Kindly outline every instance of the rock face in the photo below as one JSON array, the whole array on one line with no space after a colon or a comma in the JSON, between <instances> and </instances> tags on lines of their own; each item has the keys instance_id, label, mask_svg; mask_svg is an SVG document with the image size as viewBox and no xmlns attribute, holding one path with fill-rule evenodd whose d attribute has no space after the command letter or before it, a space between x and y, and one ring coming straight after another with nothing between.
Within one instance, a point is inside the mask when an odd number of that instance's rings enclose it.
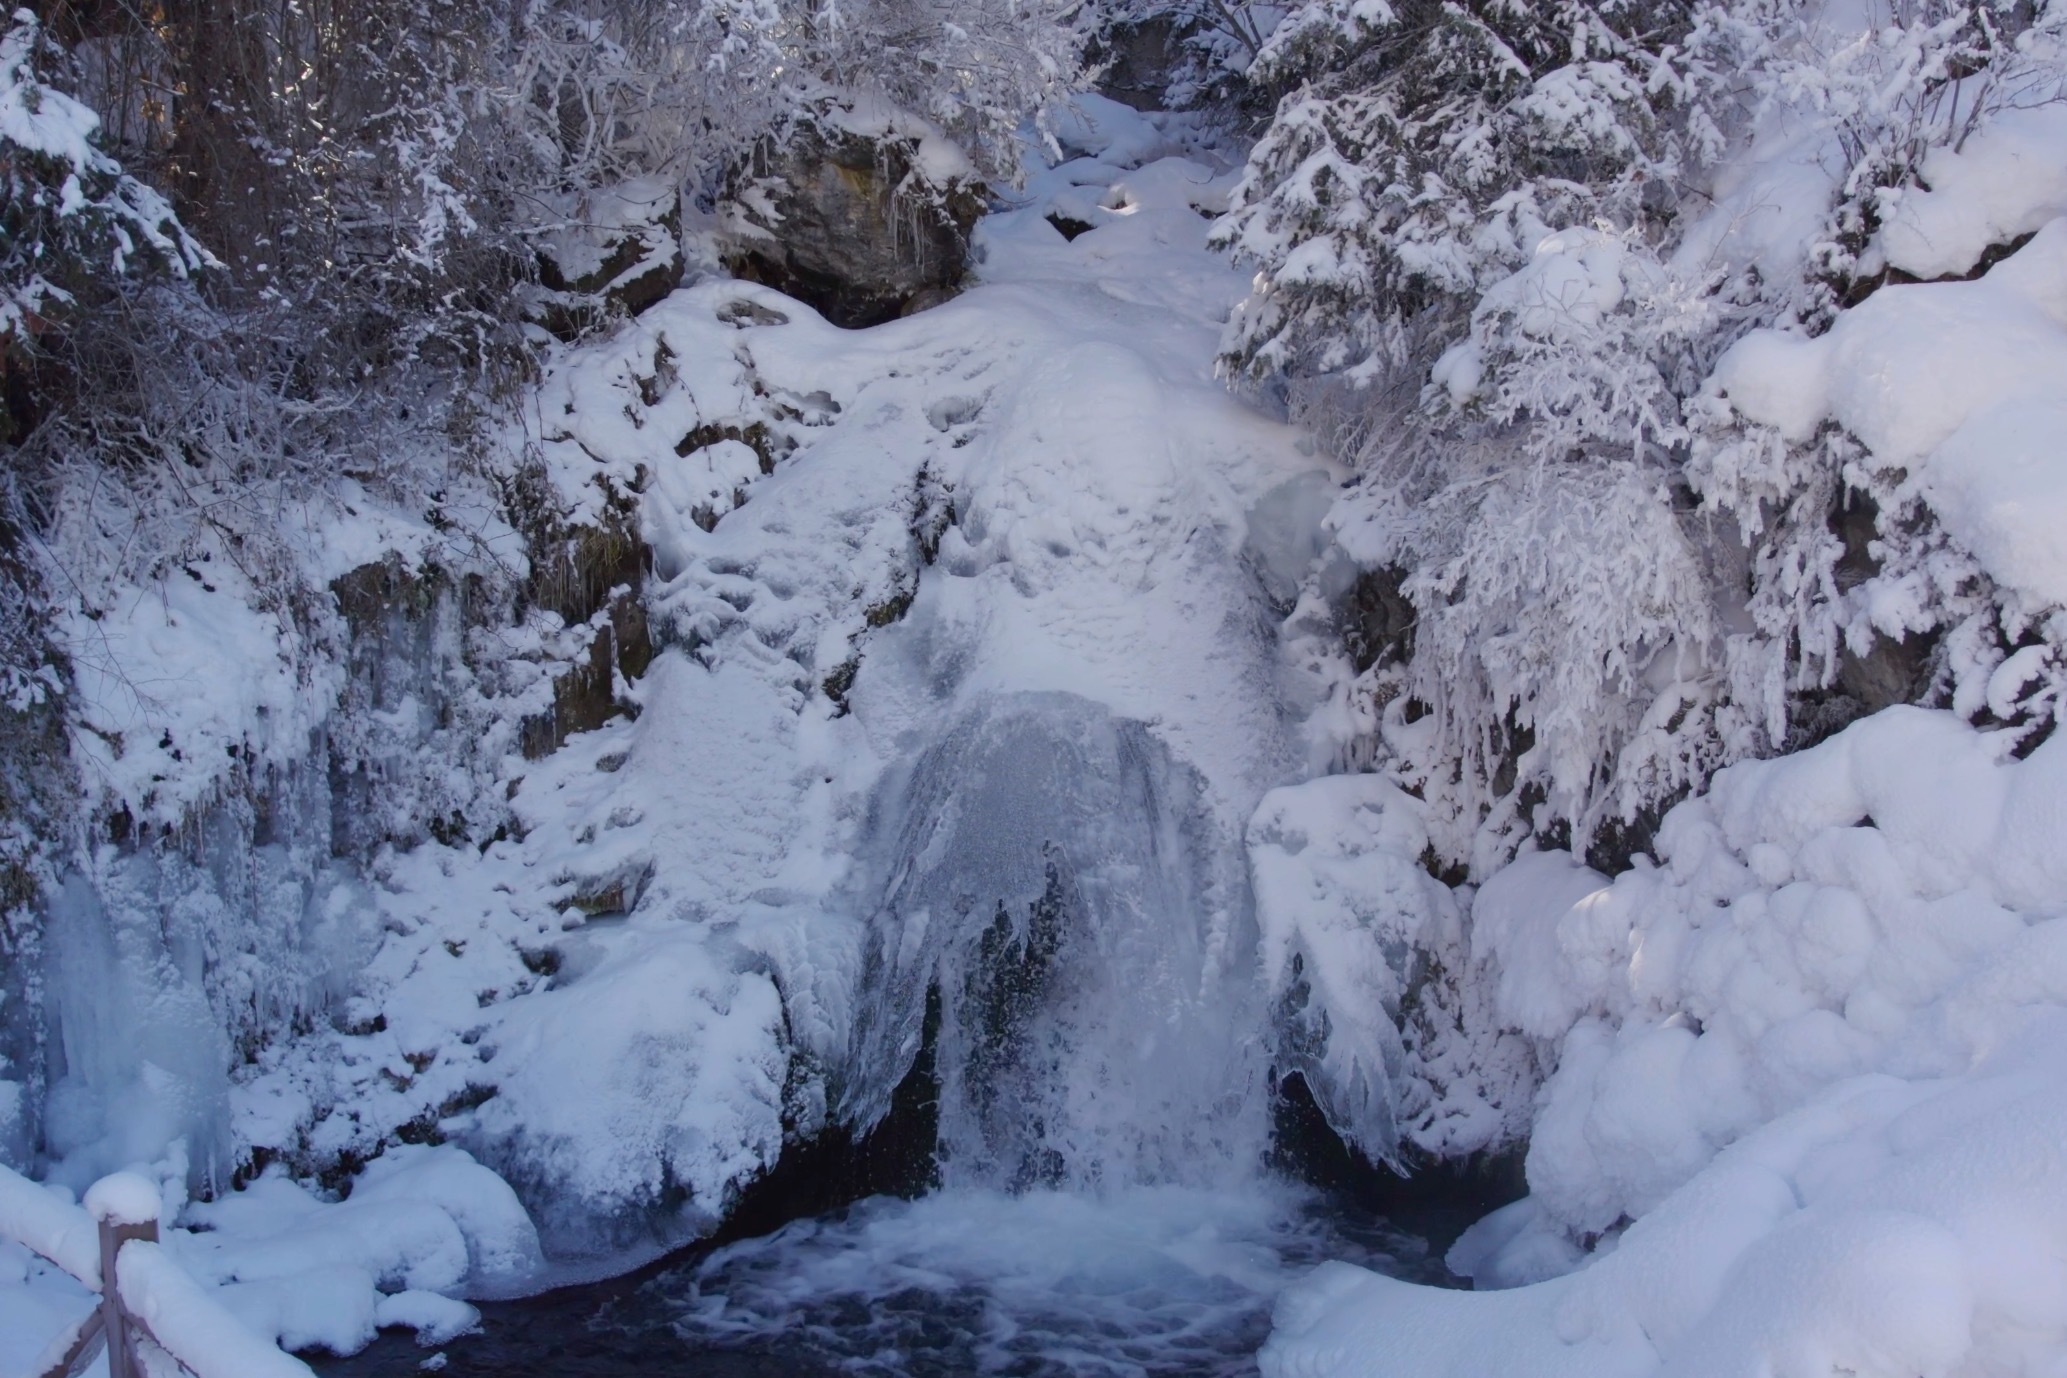
<instances>
[{"instance_id":1,"label":"rock face","mask_svg":"<svg viewBox=\"0 0 2067 1378\"><path fill-rule=\"evenodd\" d=\"M725 208L725 264L735 275L771 286L814 307L832 323L851 329L874 325L938 303L956 290L968 267L969 235L984 207L983 186L966 159L936 131L919 120L893 114L861 119L843 109L801 128L779 147L765 144L736 178Z\"/></svg>"},{"instance_id":2,"label":"rock face","mask_svg":"<svg viewBox=\"0 0 2067 1378\"><path fill-rule=\"evenodd\" d=\"M1105 65L1098 81L1099 94L1145 112L1164 107L1179 54L1179 37L1170 18L1158 16L1135 23L1116 25L1100 39L1095 57Z\"/></svg>"},{"instance_id":3,"label":"rock face","mask_svg":"<svg viewBox=\"0 0 2067 1378\"><path fill-rule=\"evenodd\" d=\"M559 220L539 241L539 294L531 314L561 338L573 338L590 318L617 308L636 316L681 284L684 268L680 239L682 225L679 190L666 179L643 178L591 191L553 209Z\"/></svg>"}]
</instances>

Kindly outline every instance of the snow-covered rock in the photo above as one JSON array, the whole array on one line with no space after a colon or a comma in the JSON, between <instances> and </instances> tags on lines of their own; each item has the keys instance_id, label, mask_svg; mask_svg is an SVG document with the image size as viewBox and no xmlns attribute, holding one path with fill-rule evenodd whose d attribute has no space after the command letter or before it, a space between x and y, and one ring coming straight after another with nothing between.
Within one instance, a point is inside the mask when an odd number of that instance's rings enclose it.
<instances>
[{"instance_id":1,"label":"snow-covered rock","mask_svg":"<svg viewBox=\"0 0 2067 1378\"><path fill-rule=\"evenodd\" d=\"M2062 460L2063 415L2056 398L2067 369L2067 220L2049 219L2030 242L1975 281L1885 286L1814 340L1762 330L1737 343L1719 363L1710 385L1746 419L1772 427L1790 440L1805 441L1828 419L1863 441L1879 465L1906 470L1949 533L1998 581L2044 606L2067 603L2067 557L2056 537L2067 517L2067 463Z\"/></svg>"},{"instance_id":2,"label":"snow-covered rock","mask_svg":"<svg viewBox=\"0 0 2067 1378\"><path fill-rule=\"evenodd\" d=\"M842 327L870 326L939 301L959 286L968 268L970 233L983 208L984 188L975 167L940 129L920 117L888 106L878 97L857 93L822 101L813 118L778 146L770 141L737 172L723 212L722 250L733 271L790 292Z\"/></svg>"}]
</instances>

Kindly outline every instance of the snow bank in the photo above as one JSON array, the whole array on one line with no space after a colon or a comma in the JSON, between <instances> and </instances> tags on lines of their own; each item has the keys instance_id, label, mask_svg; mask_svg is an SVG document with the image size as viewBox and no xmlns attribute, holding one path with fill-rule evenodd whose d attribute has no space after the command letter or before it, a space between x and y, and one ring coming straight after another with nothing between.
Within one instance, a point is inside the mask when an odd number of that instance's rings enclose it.
<instances>
[{"instance_id":1,"label":"snow bank","mask_svg":"<svg viewBox=\"0 0 2067 1378\"><path fill-rule=\"evenodd\" d=\"M1989 249L2004 246L2067 213L2067 110L2055 104L1998 111L1956 149L1942 144L1931 146L1920 168L1921 187L1904 188L1888 210L1875 242L1889 266L1925 280L1968 273Z\"/></svg>"},{"instance_id":2,"label":"snow bank","mask_svg":"<svg viewBox=\"0 0 2067 1378\"><path fill-rule=\"evenodd\" d=\"M1475 899L1473 942L1503 1021L1559 1044L1558 1069L1544 1088L1528 1158L1529 1202L1486 1223L1451 1258L1486 1283L1533 1281L1579 1260L1558 1240L1575 1235L1604 1241L1577 1273L1486 1296L1440 1294L1333 1266L1287 1296L1263 1364L1267 1375L1779 1373L2040 1373L2067 1337L2067 1067L2058 1054L2067 1014L2067 740L2055 736L2023 760L1947 713L1897 707L1796 756L1734 766L1667 817L1659 835L1660 863L1608 881L1555 854L1526 857L1488 882Z\"/></svg>"},{"instance_id":3,"label":"snow bank","mask_svg":"<svg viewBox=\"0 0 2067 1378\"><path fill-rule=\"evenodd\" d=\"M284 1348L352 1353L371 1341L379 1327L402 1326L418 1331L425 1344L438 1343L473 1326L478 1315L453 1293L506 1291L535 1275L543 1263L534 1227L513 1191L503 1180L457 1148L400 1145L365 1167L346 1200L326 1203L275 1169L244 1189L189 1208L185 1217L198 1231L169 1233L166 1246L224 1309L254 1333L276 1339Z\"/></svg>"},{"instance_id":4,"label":"snow bank","mask_svg":"<svg viewBox=\"0 0 2067 1378\"><path fill-rule=\"evenodd\" d=\"M2067 1235L2067 1078L2056 1051L2067 1027L2054 1012L2028 1020L1964 1077L1911 1083L1881 1076L1850 1081L1738 1143L1578 1273L1510 1291L1468 1294L1417 1287L1336 1263L1286 1292L1260 1362L1266 1378L1526 1373L1535 1378L1632 1378L1655 1374L2049 1374L2067 1340L2067 1290L2059 1268Z\"/></svg>"},{"instance_id":5,"label":"snow bank","mask_svg":"<svg viewBox=\"0 0 2067 1378\"><path fill-rule=\"evenodd\" d=\"M348 1199L326 1204L277 1171L266 1174L244 1190L189 1208L188 1217L208 1232L181 1238L180 1253L200 1275L218 1283L290 1278L311 1267L350 1266L383 1287L451 1292L502 1283L534 1271L541 1262L534 1228L509 1186L458 1148L397 1145L365 1168Z\"/></svg>"},{"instance_id":6,"label":"snow bank","mask_svg":"<svg viewBox=\"0 0 2067 1378\"><path fill-rule=\"evenodd\" d=\"M124 1245L117 1263L123 1304L147 1326L153 1338L199 1378L313 1378L308 1366L252 1333L208 1290L191 1278L158 1244L135 1239Z\"/></svg>"},{"instance_id":7,"label":"snow bank","mask_svg":"<svg viewBox=\"0 0 2067 1378\"><path fill-rule=\"evenodd\" d=\"M1864 441L1881 467L1906 469L1947 530L1996 580L2046 605L2067 604L2067 550L2056 537L2067 521L2067 464L2060 444L2067 418L2057 399L2067 382L2067 220L2052 219L2022 248L1974 281L1884 287L1813 340L1760 330L1737 344L1720 360L1710 384L1743 418L1773 427L1792 441L1805 441L1828 419Z\"/></svg>"}]
</instances>

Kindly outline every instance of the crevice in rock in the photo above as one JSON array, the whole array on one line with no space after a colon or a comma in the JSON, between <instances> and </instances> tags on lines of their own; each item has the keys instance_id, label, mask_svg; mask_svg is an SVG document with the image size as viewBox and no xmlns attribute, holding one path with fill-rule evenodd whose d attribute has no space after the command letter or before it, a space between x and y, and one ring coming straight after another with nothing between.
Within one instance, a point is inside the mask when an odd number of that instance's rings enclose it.
<instances>
[{"instance_id":1,"label":"crevice in rock","mask_svg":"<svg viewBox=\"0 0 2067 1378\"><path fill-rule=\"evenodd\" d=\"M1068 216L1060 212L1055 212L1046 217L1048 223L1054 227L1067 241L1072 241L1095 228L1091 223Z\"/></svg>"},{"instance_id":2,"label":"crevice in rock","mask_svg":"<svg viewBox=\"0 0 2067 1378\"><path fill-rule=\"evenodd\" d=\"M1268 1167L1289 1179L1317 1188L1339 1205L1361 1215L1381 1217L1430 1241L1435 1250L1443 1250L1475 1220L1528 1194L1523 1168L1525 1146L1457 1159L1409 1159L1406 1173L1374 1162L1343 1139L1329 1124L1302 1075L1294 1071L1276 1080L1272 1109L1272 1131Z\"/></svg>"},{"instance_id":3,"label":"crevice in rock","mask_svg":"<svg viewBox=\"0 0 2067 1378\"><path fill-rule=\"evenodd\" d=\"M820 1215L877 1194L913 1199L938 1185L939 1088L937 1045L942 1016L938 985L928 991L920 1051L891 1098L888 1112L876 1125L861 1131L835 1121L811 1137L786 1144L775 1166L740 1190L717 1232L694 1247L699 1252L731 1241L769 1234L794 1220Z\"/></svg>"}]
</instances>

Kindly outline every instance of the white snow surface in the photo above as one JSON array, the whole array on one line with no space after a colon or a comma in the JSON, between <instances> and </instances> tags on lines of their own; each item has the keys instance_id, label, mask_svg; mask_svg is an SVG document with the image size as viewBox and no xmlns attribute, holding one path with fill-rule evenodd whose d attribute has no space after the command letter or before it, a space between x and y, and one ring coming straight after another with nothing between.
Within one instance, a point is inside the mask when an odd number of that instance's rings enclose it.
<instances>
[{"instance_id":1,"label":"white snow surface","mask_svg":"<svg viewBox=\"0 0 2067 1378\"><path fill-rule=\"evenodd\" d=\"M2067 521L2067 417L2058 400L2067 383L2067 219L2052 218L2043 177L2018 177L2005 147L2025 150L2043 133L2056 164L2067 151L2067 127L2050 108L1958 158L1946 154L1947 172L1967 168L1982 185L1956 204L1986 222L1960 239L1948 225L1933 243L1956 245L1942 261L1895 257L1895 261L1932 267L1965 264L2046 211L2032 239L1977 279L1884 286L1815 339L1770 330L1754 332L1731 348L1718 365L1709 386L1748 420L1773 427L1791 441L1805 441L1830 420L1863 441L1879 467L1904 470L1952 537L2001 584L2026 596L2036 609L2067 603L2067 547L2057 538ZM2037 199L1985 194L2010 187ZM1904 207L1927 204L1918 193Z\"/></svg>"},{"instance_id":2,"label":"white snow surface","mask_svg":"<svg viewBox=\"0 0 2067 1378\"><path fill-rule=\"evenodd\" d=\"M444 1343L478 1323L478 1313L459 1296L496 1290L536 1274L542 1263L535 1228L505 1181L455 1147L395 1146L360 1172L348 1200L325 1201L274 1168L241 1190L209 1203L186 1203L183 1166L174 1156L154 1170L111 1174L88 1191L84 1209L62 1192L0 1169L0 1375L40 1375L67 1344L92 1304L101 1269L94 1213L128 1224L159 1223L162 1243L125 1246L119 1266L124 1300L150 1323L162 1344L202 1377L308 1373L281 1350L357 1351L382 1328L406 1328L427 1346Z\"/></svg>"},{"instance_id":3,"label":"white snow surface","mask_svg":"<svg viewBox=\"0 0 2067 1378\"><path fill-rule=\"evenodd\" d=\"M97 1285L100 1277L98 1228L93 1217L69 1198L0 1165L0 1238L24 1245L78 1279Z\"/></svg>"},{"instance_id":4,"label":"white snow surface","mask_svg":"<svg viewBox=\"0 0 2067 1378\"><path fill-rule=\"evenodd\" d=\"M158 1184L143 1175L132 1172L119 1172L104 1177L91 1186L81 1202L94 1220L119 1225L136 1225L156 1223L161 1212L162 1200Z\"/></svg>"},{"instance_id":5,"label":"white snow surface","mask_svg":"<svg viewBox=\"0 0 2067 1378\"><path fill-rule=\"evenodd\" d=\"M1973 269L1987 250L2007 245L2067 213L2067 108L2049 104L1998 111L1955 149L1944 144L1931 147L1920 170L1925 188L1906 188L1884 218L1876 243L1889 266L1925 280L1965 274Z\"/></svg>"},{"instance_id":6,"label":"white snow surface","mask_svg":"<svg viewBox=\"0 0 2067 1378\"><path fill-rule=\"evenodd\" d=\"M2067 742L2055 737L2019 761L2007 735L1976 731L1948 713L1895 707L1795 756L1732 766L1663 822L1659 862L1609 881L1556 852L1527 856L1487 882L1475 899L1472 943L1506 1022L1556 1046L1557 1069L1542 1091L1527 1161L1531 1197L1468 1234L1450 1259L1485 1285L1533 1284L1485 1294L1440 1293L1331 1264L1285 1295L1263 1363L1265 1375L1692 1374L2054 1374L2067 1342L2067 1100L2067 852ZM1601 1241L1584 1261L1564 1240L1575 1235Z\"/></svg>"}]
</instances>

